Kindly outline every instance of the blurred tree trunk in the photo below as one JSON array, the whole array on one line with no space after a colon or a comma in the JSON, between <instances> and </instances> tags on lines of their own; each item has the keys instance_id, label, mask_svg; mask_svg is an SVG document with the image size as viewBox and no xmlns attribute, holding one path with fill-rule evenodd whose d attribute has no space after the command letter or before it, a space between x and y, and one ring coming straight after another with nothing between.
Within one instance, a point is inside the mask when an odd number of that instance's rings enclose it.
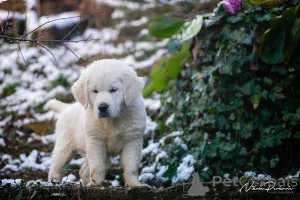
<instances>
[{"instance_id":1,"label":"blurred tree trunk","mask_svg":"<svg viewBox=\"0 0 300 200\"><path fill-rule=\"evenodd\" d=\"M25 11L26 19L26 33L28 33L35 29L39 25L38 20L38 0L27 0L26 3L26 13ZM35 33L30 33L32 34L28 34L27 39L32 39L34 34Z\"/></svg>"}]
</instances>

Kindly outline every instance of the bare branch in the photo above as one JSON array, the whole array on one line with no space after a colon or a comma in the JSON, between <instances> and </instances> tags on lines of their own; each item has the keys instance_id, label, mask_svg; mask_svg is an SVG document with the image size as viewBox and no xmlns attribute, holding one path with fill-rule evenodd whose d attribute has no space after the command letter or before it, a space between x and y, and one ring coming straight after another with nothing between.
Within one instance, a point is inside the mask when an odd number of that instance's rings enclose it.
<instances>
[{"instance_id":1,"label":"bare branch","mask_svg":"<svg viewBox=\"0 0 300 200\"><path fill-rule=\"evenodd\" d=\"M81 58L79 58L75 52L69 47L64 43L70 42L74 42L76 43L81 42L94 41L98 41L101 39L91 39L92 34L89 35L87 39L73 40L64 40L71 34L72 34L75 29L81 24L83 20L85 20L87 16L96 15L100 14L102 12L90 13L85 13L84 15L68 17L60 18L51 20L44 23L40 25L34 29L26 33L26 29L20 38L6 36L5 31L8 24L9 13L9 9L5 26L4 31L2 26L0 27L3 31L2 30L3 34L0 34L0 39L2 38L10 42L14 42L18 43L18 46L23 59L27 67L28 67L26 60L21 49L20 42L30 42L37 45L41 46L43 48L51 54L55 61L57 61L54 55L49 48L42 44L40 43L60 43L64 45L67 49L67 50L71 51L74 56L81 62L83 62ZM57 21L71 19L73 18L80 18L79 22L60 40L42 40L43 36L40 37L35 39L26 39L26 36L35 32L42 27L50 23ZM25 14L25 20L27 17L27 11Z\"/></svg>"},{"instance_id":2,"label":"bare branch","mask_svg":"<svg viewBox=\"0 0 300 200\"><path fill-rule=\"evenodd\" d=\"M63 20L75 18L79 18L83 16L81 14L80 16L76 16L61 18L56 19L48 21L42 24L36 28L31 31L27 33L23 36L19 39L23 39L28 35L34 32L43 26L52 22ZM101 13L102 12L98 12L96 13L86 14L89 15L96 15Z\"/></svg>"},{"instance_id":3,"label":"bare branch","mask_svg":"<svg viewBox=\"0 0 300 200\"><path fill-rule=\"evenodd\" d=\"M90 39L92 35L92 33L91 33L86 40L87 41L88 41L95 40L93 39L90 40Z\"/></svg>"},{"instance_id":4,"label":"bare branch","mask_svg":"<svg viewBox=\"0 0 300 200\"><path fill-rule=\"evenodd\" d=\"M56 62L57 62L57 61L54 55L47 47L43 45L38 42L35 43L40 46L49 52L52 56Z\"/></svg>"},{"instance_id":5,"label":"bare branch","mask_svg":"<svg viewBox=\"0 0 300 200\"><path fill-rule=\"evenodd\" d=\"M42 36L36 39L38 41L45 36Z\"/></svg>"},{"instance_id":6,"label":"bare branch","mask_svg":"<svg viewBox=\"0 0 300 200\"><path fill-rule=\"evenodd\" d=\"M22 57L27 68L27 70L28 68L29 70L28 65L22 52L19 42L18 41L18 46Z\"/></svg>"},{"instance_id":7,"label":"bare branch","mask_svg":"<svg viewBox=\"0 0 300 200\"><path fill-rule=\"evenodd\" d=\"M17 38L1 35L0 34L0 38L3 38L10 41L25 42L30 42L34 43L39 42L52 43L50 42L54 43L69 42L79 43L77 42L97 41L102 40L100 39L90 39L90 35L89 38L85 39L77 40L47 40L31 39L23 39Z\"/></svg>"},{"instance_id":8,"label":"bare branch","mask_svg":"<svg viewBox=\"0 0 300 200\"><path fill-rule=\"evenodd\" d=\"M61 40L63 40L69 36L77 27L78 25L82 23L82 22L85 18L86 15L87 17L87 13L85 13L78 23L74 26L70 32L64 36Z\"/></svg>"},{"instance_id":9,"label":"bare branch","mask_svg":"<svg viewBox=\"0 0 300 200\"><path fill-rule=\"evenodd\" d=\"M75 55L78 59L81 63L82 62L84 61L76 55L76 53L63 42L62 43L67 49L73 53L73 55Z\"/></svg>"}]
</instances>

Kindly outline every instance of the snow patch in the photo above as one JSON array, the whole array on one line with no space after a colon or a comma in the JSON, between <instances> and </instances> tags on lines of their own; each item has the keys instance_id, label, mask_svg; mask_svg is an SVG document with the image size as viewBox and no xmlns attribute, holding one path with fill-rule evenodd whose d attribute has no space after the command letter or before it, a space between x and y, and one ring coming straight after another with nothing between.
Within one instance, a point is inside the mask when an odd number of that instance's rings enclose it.
<instances>
[{"instance_id":1,"label":"snow patch","mask_svg":"<svg viewBox=\"0 0 300 200\"><path fill-rule=\"evenodd\" d=\"M161 107L161 103L160 99L144 99L144 103L146 108L152 111L156 111Z\"/></svg>"},{"instance_id":2,"label":"snow patch","mask_svg":"<svg viewBox=\"0 0 300 200\"><path fill-rule=\"evenodd\" d=\"M176 183L180 180L187 180L194 171L194 167L193 166L196 162L193 156L191 155L186 155L182 160L182 162L177 169L177 174L176 176L172 178L172 183Z\"/></svg>"}]
</instances>

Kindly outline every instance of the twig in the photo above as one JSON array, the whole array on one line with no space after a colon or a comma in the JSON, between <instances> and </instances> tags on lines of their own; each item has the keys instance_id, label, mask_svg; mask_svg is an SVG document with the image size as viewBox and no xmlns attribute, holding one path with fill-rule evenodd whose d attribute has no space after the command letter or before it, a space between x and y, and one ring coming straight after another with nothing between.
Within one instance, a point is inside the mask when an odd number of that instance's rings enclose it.
<instances>
[{"instance_id":1,"label":"twig","mask_svg":"<svg viewBox=\"0 0 300 200\"><path fill-rule=\"evenodd\" d=\"M42 36L38 38L35 40L39 40L45 36Z\"/></svg>"},{"instance_id":2,"label":"twig","mask_svg":"<svg viewBox=\"0 0 300 200\"><path fill-rule=\"evenodd\" d=\"M57 61L53 53L46 47L38 42L36 42L36 44L47 50L52 56L56 62L57 62Z\"/></svg>"},{"instance_id":3,"label":"twig","mask_svg":"<svg viewBox=\"0 0 300 200\"><path fill-rule=\"evenodd\" d=\"M52 43L50 42L54 43L69 42L79 43L77 42L97 41L102 40L100 39L90 39L90 38L78 40L47 40L31 39L25 39L17 38L1 35L0 34L0 38L6 39L7 40L25 42L30 42L34 43L39 42Z\"/></svg>"},{"instance_id":4,"label":"twig","mask_svg":"<svg viewBox=\"0 0 300 200\"><path fill-rule=\"evenodd\" d=\"M87 13L85 13L78 23L74 26L70 32L64 36L61 40L63 40L69 36L77 27L84 19L86 15L87 17Z\"/></svg>"},{"instance_id":5,"label":"twig","mask_svg":"<svg viewBox=\"0 0 300 200\"><path fill-rule=\"evenodd\" d=\"M91 33L86 40L87 41L91 41L90 38L92 35L92 33ZM93 40L93 39L92 38L92 40Z\"/></svg>"},{"instance_id":6,"label":"twig","mask_svg":"<svg viewBox=\"0 0 300 200\"><path fill-rule=\"evenodd\" d=\"M31 31L27 33L19 39L23 39L28 35L34 32L43 26L44 26L49 23L62 20L70 19L75 18L82 17L81 14L80 16L76 16L61 18L48 21L42 24ZM96 13L86 14L89 15L96 15L101 13L102 12L98 12Z\"/></svg>"},{"instance_id":7,"label":"twig","mask_svg":"<svg viewBox=\"0 0 300 200\"><path fill-rule=\"evenodd\" d=\"M19 42L18 41L18 46L22 57L27 68L27 70L28 68L29 70L28 65L25 59L20 46Z\"/></svg>"},{"instance_id":8,"label":"twig","mask_svg":"<svg viewBox=\"0 0 300 200\"><path fill-rule=\"evenodd\" d=\"M62 43L67 49L73 53L73 55L75 55L81 63L82 61L83 63L82 59L77 56L76 53L63 42Z\"/></svg>"},{"instance_id":9,"label":"twig","mask_svg":"<svg viewBox=\"0 0 300 200\"><path fill-rule=\"evenodd\" d=\"M1 28L3 31L3 35L0 34L0 39L2 38L11 42L17 42L18 44L19 49L25 64L27 64L26 65L28 69L28 66L22 51L21 49L20 42L29 42L34 43L40 46L50 53L54 59L56 61L57 61L54 55L45 45L39 43L61 43L70 51L71 51L74 56L81 62L83 62L81 58L79 58L75 52L69 47L64 43L71 42L79 43L78 42L94 41L98 41L101 39L92 39L90 38L92 34L91 33L87 39L75 40L65 40L82 22L86 17L87 16L96 15L101 13L102 12L90 13L92 14L85 13L84 15L68 17L60 18L51 20L44 23L32 30L27 33L25 30L23 34L20 38L10 37L5 35L6 27L8 22L9 14L10 11L8 10L7 20L6 21L4 29L3 28L1 24ZM44 36L34 39L25 39L26 36L33 33L39 29L40 28L52 22L69 19L76 18L80 17L80 21L60 40L41 40ZM26 18L27 17L27 13L26 12L25 17Z\"/></svg>"}]
</instances>

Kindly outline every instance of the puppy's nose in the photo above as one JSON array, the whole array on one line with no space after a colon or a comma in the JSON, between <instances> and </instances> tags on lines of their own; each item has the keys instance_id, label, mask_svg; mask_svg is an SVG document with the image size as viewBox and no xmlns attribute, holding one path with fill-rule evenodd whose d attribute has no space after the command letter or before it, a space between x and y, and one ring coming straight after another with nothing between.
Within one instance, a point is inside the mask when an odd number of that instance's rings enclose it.
<instances>
[{"instance_id":1,"label":"puppy's nose","mask_svg":"<svg viewBox=\"0 0 300 200\"><path fill-rule=\"evenodd\" d=\"M107 111L109 107L109 105L105 103L102 103L98 105L98 110L101 112L107 112Z\"/></svg>"}]
</instances>

